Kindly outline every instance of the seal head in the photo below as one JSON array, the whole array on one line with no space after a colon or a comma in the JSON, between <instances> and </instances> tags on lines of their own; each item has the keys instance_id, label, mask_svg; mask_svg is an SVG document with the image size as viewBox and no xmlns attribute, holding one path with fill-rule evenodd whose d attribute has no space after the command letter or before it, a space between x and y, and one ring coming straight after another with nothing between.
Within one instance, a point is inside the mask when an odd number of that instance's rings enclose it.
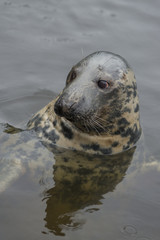
<instances>
[{"instance_id":1,"label":"seal head","mask_svg":"<svg viewBox=\"0 0 160 240\"><path fill-rule=\"evenodd\" d=\"M127 126L131 125L134 121L137 122L137 114L133 114L138 111L138 101L136 81L135 80L134 75L127 62L121 56L108 52L96 52L87 57L74 66L68 75L66 82L66 86L56 102L54 107L55 113L61 117L64 117L75 125L81 131L91 135L118 135L118 130L121 134ZM132 118L128 116L132 114Z\"/></svg>"},{"instance_id":2,"label":"seal head","mask_svg":"<svg viewBox=\"0 0 160 240\"><path fill-rule=\"evenodd\" d=\"M120 152L132 147L138 140L141 134L141 129L139 121L139 102L137 92L137 87L135 77L133 72L125 59L118 55L110 52L100 51L102 52L96 52L86 57L74 66L69 73L66 81L66 85L64 89L57 99L48 105L48 108L45 108L45 117L43 117L43 129L46 125L46 119L44 124L44 119L49 118L50 122L56 119L59 124L55 125L56 133L59 136L57 143L68 146L67 140L62 143L60 133L62 133L65 138L68 132L70 136L70 141L69 146L75 149L98 153L100 152L110 154ZM44 111L40 111L39 115L42 116Z\"/></svg>"}]
</instances>

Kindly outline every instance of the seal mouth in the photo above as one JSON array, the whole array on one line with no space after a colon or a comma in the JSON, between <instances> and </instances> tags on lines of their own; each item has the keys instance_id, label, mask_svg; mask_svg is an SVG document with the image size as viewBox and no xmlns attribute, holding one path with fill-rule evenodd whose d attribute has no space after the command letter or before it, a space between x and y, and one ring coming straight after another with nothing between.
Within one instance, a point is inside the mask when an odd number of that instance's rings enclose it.
<instances>
[{"instance_id":1,"label":"seal mouth","mask_svg":"<svg viewBox=\"0 0 160 240\"><path fill-rule=\"evenodd\" d=\"M99 117L95 114L91 114L87 116L85 114L85 116L78 114L75 115L72 115L72 117L65 115L67 116L64 116L67 120L71 122L77 129L84 133L90 134L93 135L102 135L102 134L107 132L109 128L105 127L106 121L103 119Z\"/></svg>"},{"instance_id":2,"label":"seal mouth","mask_svg":"<svg viewBox=\"0 0 160 240\"><path fill-rule=\"evenodd\" d=\"M107 121L103 116L101 109L97 110L97 106L91 106L93 107L88 109L88 108L85 103L83 98L78 101L69 101L68 96L63 93L57 100L55 103L54 108L55 113L60 117L62 117L69 121L76 128L80 131L91 135L102 135L107 133L109 129L107 125Z\"/></svg>"}]
</instances>

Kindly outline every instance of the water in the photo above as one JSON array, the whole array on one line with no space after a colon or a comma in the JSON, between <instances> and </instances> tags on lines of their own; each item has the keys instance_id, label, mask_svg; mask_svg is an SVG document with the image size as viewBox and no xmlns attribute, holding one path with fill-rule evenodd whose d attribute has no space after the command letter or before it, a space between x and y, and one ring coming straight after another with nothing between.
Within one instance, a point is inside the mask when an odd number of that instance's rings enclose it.
<instances>
[{"instance_id":1,"label":"water","mask_svg":"<svg viewBox=\"0 0 160 240\"><path fill-rule=\"evenodd\" d=\"M43 185L32 179L29 169L18 178L0 195L0 227L1 239L65 239L117 239L158 240L160 236L159 224L160 220L160 194L159 187L160 155L159 146L160 124L159 83L160 73L159 69L160 55L159 43L160 39L160 16L159 12L160 4L158 0L140 0L131 1L123 0L107 1L103 0L95 1L86 0L76 1L70 0L66 1L42 0L27 1L23 0L5 1L0 0L0 115L0 122L7 122L18 127L24 126L30 116L50 101L63 88L66 76L71 67L83 57L97 50L106 50L120 54L128 60L136 74L140 98L141 114L141 119L144 135L143 143L144 149L139 144L137 152L146 153L145 161L139 156L138 168L134 165L136 157L132 161L122 179L112 188L105 192L96 193L98 198L94 200L95 194L91 195L94 199L87 204L82 201L82 205L77 203L76 196L80 198L77 191L73 191L74 195L67 195L65 203L60 200L61 195L57 195L57 201L52 197L49 202L44 198ZM54 217L57 213L61 231L53 232L55 221ZM54 195L54 182L49 181L53 186L47 189L53 189L47 194ZM47 150L43 149L49 158L51 157ZM56 210L55 204L60 211Z\"/></svg>"}]
</instances>

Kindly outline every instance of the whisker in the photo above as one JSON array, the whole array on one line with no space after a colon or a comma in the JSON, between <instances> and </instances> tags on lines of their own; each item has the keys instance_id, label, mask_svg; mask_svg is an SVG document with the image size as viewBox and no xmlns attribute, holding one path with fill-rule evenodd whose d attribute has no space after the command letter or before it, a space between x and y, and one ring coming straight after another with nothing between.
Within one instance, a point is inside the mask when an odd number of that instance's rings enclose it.
<instances>
[{"instance_id":1,"label":"whisker","mask_svg":"<svg viewBox=\"0 0 160 240\"><path fill-rule=\"evenodd\" d=\"M99 117L98 117L96 113L91 116L91 114L88 113L88 117L90 114L90 117L87 118L83 117L82 118L83 123L84 127L84 128L86 131L88 133L92 131L96 133L96 135L101 135L102 130L103 132L107 131L107 128L105 127L106 121L103 119Z\"/></svg>"},{"instance_id":2,"label":"whisker","mask_svg":"<svg viewBox=\"0 0 160 240\"><path fill-rule=\"evenodd\" d=\"M83 120L84 126L87 132L89 132L89 130L86 123L86 119L85 118L81 119Z\"/></svg>"},{"instance_id":3,"label":"whisker","mask_svg":"<svg viewBox=\"0 0 160 240\"><path fill-rule=\"evenodd\" d=\"M105 127L102 126L99 122L94 119L95 120L93 120L96 126L105 131L106 130Z\"/></svg>"},{"instance_id":4,"label":"whisker","mask_svg":"<svg viewBox=\"0 0 160 240\"><path fill-rule=\"evenodd\" d=\"M105 123L106 125L106 120L105 120L101 118L96 115L95 114L94 118L102 123Z\"/></svg>"},{"instance_id":5,"label":"whisker","mask_svg":"<svg viewBox=\"0 0 160 240\"><path fill-rule=\"evenodd\" d=\"M91 128L95 130L98 135L102 135L100 133L94 124L94 122L91 118L89 122L91 127Z\"/></svg>"},{"instance_id":6,"label":"whisker","mask_svg":"<svg viewBox=\"0 0 160 240\"><path fill-rule=\"evenodd\" d=\"M97 118L95 114L92 118L92 121L94 121L96 125L103 129L104 130L105 130L105 126L104 128L103 124L105 122L101 122L99 118L98 120L98 116Z\"/></svg>"},{"instance_id":7,"label":"whisker","mask_svg":"<svg viewBox=\"0 0 160 240\"><path fill-rule=\"evenodd\" d=\"M81 54L83 58L84 56L84 50L82 46L81 50Z\"/></svg>"}]
</instances>

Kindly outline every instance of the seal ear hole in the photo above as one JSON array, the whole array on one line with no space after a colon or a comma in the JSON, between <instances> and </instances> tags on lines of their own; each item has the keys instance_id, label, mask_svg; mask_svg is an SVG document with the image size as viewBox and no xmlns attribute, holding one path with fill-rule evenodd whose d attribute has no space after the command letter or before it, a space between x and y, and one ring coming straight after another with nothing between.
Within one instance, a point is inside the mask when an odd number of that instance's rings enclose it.
<instances>
[{"instance_id":1,"label":"seal ear hole","mask_svg":"<svg viewBox=\"0 0 160 240\"><path fill-rule=\"evenodd\" d=\"M98 87L101 89L107 89L109 86L110 85L107 81L103 80L99 80L97 83Z\"/></svg>"}]
</instances>

